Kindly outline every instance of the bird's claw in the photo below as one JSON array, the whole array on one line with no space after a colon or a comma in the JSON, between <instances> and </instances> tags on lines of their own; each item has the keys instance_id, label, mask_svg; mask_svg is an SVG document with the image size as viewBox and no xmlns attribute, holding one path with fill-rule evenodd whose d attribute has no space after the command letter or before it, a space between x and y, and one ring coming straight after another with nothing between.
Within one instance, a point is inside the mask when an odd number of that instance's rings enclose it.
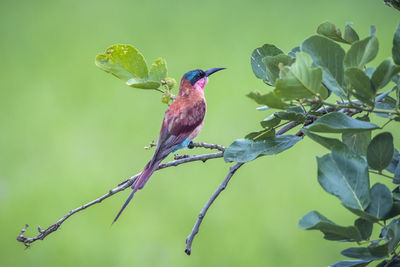
<instances>
[{"instance_id":1,"label":"bird's claw","mask_svg":"<svg viewBox=\"0 0 400 267\"><path fill-rule=\"evenodd\" d=\"M187 148L189 149L193 149L194 147L193 141L192 141L188 144Z\"/></svg>"}]
</instances>

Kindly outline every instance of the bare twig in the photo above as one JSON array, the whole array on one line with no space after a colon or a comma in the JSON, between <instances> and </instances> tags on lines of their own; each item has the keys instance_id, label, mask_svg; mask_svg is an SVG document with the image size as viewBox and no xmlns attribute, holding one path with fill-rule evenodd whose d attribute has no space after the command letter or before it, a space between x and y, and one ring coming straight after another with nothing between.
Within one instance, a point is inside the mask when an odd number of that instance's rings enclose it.
<instances>
[{"instance_id":1,"label":"bare twig","mask_svg":"<svg viewBox=\"0 0 400 267\"><path fill-rule=\"evenodd\" d=\"M191 249L193 241L195 237L199 230L199 228L208 210L213 203L219 195L226 187L231 178L238 169L246 163L240 162L230 167L229 171L227 175L221 184L217 189L211 196L203 208L200 212L193 228L186 240L186 246L185 253L190 256L191 253ZM300 124L299 122L290 122L278 130L275 134L276 136L281 135L290 130L294 128Z\"/></svg>"},{"instance_id":2,"label":"bare twig","mask_svg":"<svg viewBox=\"0 0 400 267\"><path fill-rule=\"evenodd\" d=\"M113 195L124 190L132 185L139 175L138 173L127 180L119 184L119 186L110 190L104 195L84 205L70 211L63 217L54 224L44 230L38 228L39 232L37 236L30 238L24 236L24 234L29 225L27 223L17 238L18 241L23 243L27 248L32 243L38 240L42 240L50 234L55 231L71 216L95 204L99 203ZM196 161L201 161L205 162L210 159L220 158L223 157L223 152L214 153L199 155L192 156L180 159L165 163L160 165L157 170L180 165L186 163ZM207 148L212 145L203 143Z\"/></svg>"},{"instance_id":3,"label":"bare twig","mask_svg":"<svg viewBox=\"0 0 400 267\"><path fill-rule=\"evenodd\" d=\"M244 163L238 163L231 167L230 167L229 171L227 175L223 181L214 193L213 193L208 201L199 214L195 224L191 232L187 238L186 241L186 246L185 253L188 255L192 254L191 253L191 248L193 240L195 236L198 232L203 219L207 212L210 206L211 206L218 196L226 187L231 178L234 174Z\"/></svg>"},{"instance_id":4,"label":"bare twig","mask_svg":"<svg viewBox=\"0 0 400 267\"><path fill-rule=\"evenodd\" d=\"M216 144L208 144L201 142L197 142L199 143L191 143L191 147L193 148L196 147L200 147L208 149L216 149L222 151L222 152L225 151L226 148L224 146Z\"/></svg>"}]
</instances>

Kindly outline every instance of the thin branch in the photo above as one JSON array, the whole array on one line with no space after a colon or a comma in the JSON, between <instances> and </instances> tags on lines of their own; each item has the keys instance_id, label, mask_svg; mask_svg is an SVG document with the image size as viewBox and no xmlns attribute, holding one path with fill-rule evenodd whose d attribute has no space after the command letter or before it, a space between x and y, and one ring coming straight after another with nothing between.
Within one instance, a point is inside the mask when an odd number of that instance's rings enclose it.
<instances>
[{"instance_id":1,"label":"thin branch","mask_svg":"<svg viewBox=\"0 0 400 267\"><path fill-rule=\"evenodd\" d=\"M208 144L201 142L197 142L199 143L191 143L190 147L188 148L203 147L201 148L212 149L216 149L220 151L224 152L226 148L224 146L216 144Z\"/></svg>"},{"instance_id":2,"label":"thin branch","mask_svg":"<svg viewBox=\"0 0 400 267\"><path fill-rule=\"evenodd\" d=\"M208 201L201 211L198 216L198 218L191 232L187 238L186 241L186 246L185 253L188 255L192 254L191 253L191 248L193 240L195 236L198 232L203 219L207 212L209 208L213 203L221 192L225 189L231 178L235 173L244 163L238 163L231 167L230 167L229 171L227 175L223 181L214 193L213 193Z\"/></svg>"},{"instance_id":3,"label":"thin branch","mask_svg":"<svg viewBox=\"0 0 400 267\"><path fill-rule=\"evenodd\" d=\"M395 178L388 175L384 174L383 173L371 170L369 170L369 172L375 174L380 175L384 177L388 178L392 180L395 179Z\"/></svg>"},{"instance_id":4,"label":"thin branch","mask_svg":"<svg viewBox=\"0 0 400 267\"><path fill-rule=\"evenodd\" d=\"M119 186L108 191L109 192L98 198L84 205L70 211L63 217L54 224L44 230L39 229L38 227L39 233L37 236L30 238L24 236L25 231L29 226L27 223L17 238L18 241L23 243L27 248L32 243L38 240L42 240L54 231L58 230L61 225L70 217L75 214L85 209L103 201L113 195L124 190L132 185L139 175L138 173L127 180L119 184ZM205 162L210 159L220 158L223 157L223 152L217 152L208 154L191 156L169 162L160 165L157 170L180 165L186 163L196 161L201 161ZM201 144L195 144L199 147L204 147L208 148L216 145L207 144L203 143Z\"/></svg>"},{"instance_id":5,"label":"thin branch","mask_svg":"<svg viewBox=\"0 0 400 267\"><path fill-rule=\"evenodd\" d=\"M396 110L390 110L371 108L365 108L367 107L353 105L351 106L344 104L336 104L332 103L322 102L324 104L338 108L350 108L359 110L364 111L377 113L392 114L400 115L400 112ZM355 103L355 101L354 101L350 103Z\"/></svg>"},{"instance_id":6,"label":"thin branch","mask_svg":"<svg viewBox=\"0 0 400 267\"><path fill-rule=\"evenodd\" d=\"M211 205L212 205L221 192L225 189L228 183L234 174L239 168L245 164L240 162L230 167L229 171L227 175L220 185L216 190L211 196L203 208L200 212L193 228L186 240L186 246L185 253L190 256L191 252L191 249L193 241L206 214ZM275 134L276 136L281 135L294 128L300 124L299 122L290 122L278 130Z\"/></svg>"}]
</instances>

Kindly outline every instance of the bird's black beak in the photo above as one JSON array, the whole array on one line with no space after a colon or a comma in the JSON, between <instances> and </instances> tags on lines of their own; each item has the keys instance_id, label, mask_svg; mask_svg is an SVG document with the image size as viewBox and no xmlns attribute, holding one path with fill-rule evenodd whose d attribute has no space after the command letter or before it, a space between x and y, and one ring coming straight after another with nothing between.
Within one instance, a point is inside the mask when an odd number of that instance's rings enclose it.
<instances>
[{"instance_id":1,"label":"bird's black beak","mask_svg":"<svg viewBox=\"0 0 400 267\"><path fill-rule=\"evenodd\" d=\"M206 77L207 77L218 71L225 69L227 68L212 68L210 69L209 69L205 71Z\"/></svg>"}]
</instances>

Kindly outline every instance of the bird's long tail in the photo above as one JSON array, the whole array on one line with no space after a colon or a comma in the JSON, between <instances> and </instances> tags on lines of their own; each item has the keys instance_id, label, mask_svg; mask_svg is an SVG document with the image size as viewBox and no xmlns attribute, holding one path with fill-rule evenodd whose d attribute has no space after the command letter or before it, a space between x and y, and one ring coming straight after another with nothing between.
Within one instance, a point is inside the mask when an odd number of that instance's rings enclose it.
<instances>
[{"instance_id":1,"label":"bird's long tail","mask_svg":"<svg viewBox=\"0 0 400 267\"><path fill-rule=\"evenodd\" d=\"M154 162L150 161L142 172L132 186L132 191L128 198L122 207L113 221L113 223L115 223L122 213L133 197L137 190L142 189L151 176L158 167L159 166L159 162Z\"/></svg>"}]
</instances>

